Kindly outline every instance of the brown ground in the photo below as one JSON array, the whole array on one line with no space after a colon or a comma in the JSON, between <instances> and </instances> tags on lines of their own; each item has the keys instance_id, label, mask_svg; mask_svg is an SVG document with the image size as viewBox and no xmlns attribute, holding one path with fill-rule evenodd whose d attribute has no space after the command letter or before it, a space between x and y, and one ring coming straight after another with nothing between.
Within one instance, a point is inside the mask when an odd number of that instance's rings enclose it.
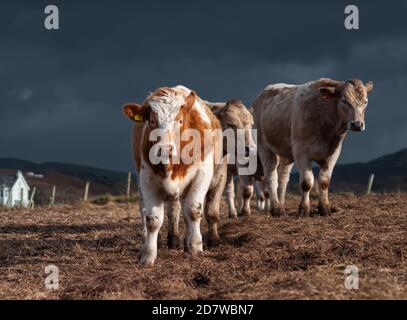
<instances>
[{"instance_id":1,"label":"brown ground","mask_svg":"<svg viewBox=\"0 0 407 320\"><path fill-rule=\"evenodd\" d=\"M328 218L315 217L296 219L294 215L298 197L288 199L289 216L277 220L263 213L254 212L253 217L232 221L223 216L221 227L222 245L205 251L203 256L192 258L181 250L160 249L158 259L154 268L141 267L136 264L139 251L140 235L140 222L135 204L108 204L104 206L90 205L72 207L64 206L51 210L38 208L33 211L0 211L0 299L241 299L378 299L407 298L407 195L391 195L387 194L360 198L352 195L332 195L333 202L339 210ZM60 291L47 291L44 286L44 268L52 263L60 269ZM347 265L356 265L360 272L359 290L347 290L344 285L345 277L343 271Z\"/></svg>"}]
</instances>

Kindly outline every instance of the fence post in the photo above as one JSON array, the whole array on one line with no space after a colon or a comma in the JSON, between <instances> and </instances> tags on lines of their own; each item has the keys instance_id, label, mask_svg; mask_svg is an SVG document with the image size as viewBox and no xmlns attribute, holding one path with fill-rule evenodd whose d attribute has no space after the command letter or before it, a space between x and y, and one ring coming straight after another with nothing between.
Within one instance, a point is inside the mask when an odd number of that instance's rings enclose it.
<instances>
[{"instance_id":1,"label":"fence post","mask_svg":"<svg viewBox=\"0 0 407 320\"><path fill-rule=\"evenodd\" d=\"M53 186L52 195L50 199L50 202L49 207L52 208L54 206L55 202L56 190L56 186Z\"/></svg>"},{"instance_id":2,"label":"fence post","mask_svg":"<svg viewBox=\"0 0 407 320\"><path fill-rule=\"evenodd\" d=\"M369 195L371 192L372 187L374 179L374 174L371 174L369 178L366 192L366 195Z\"/></svg>"},{"instance_id":3,"label":"fence post","mask_svg":"<svg viewBox=\"0 0 407 320\"><path fill-rule=\"evenodd\" d=\"M23 202L24 190L25 189L21 188L20 193L20 200L21 198L20 203L20 208L23 208Z\"/></svg>"},{"instance_id":4,"label":"fence post","mask_svg":"<svg viewBox=\"0 0 407 320\"><path fill-rule=\"evenodd\" d=\"M131 187L131 182L132 176L130 171L128 174L127 187L127 191L126 196L127 194L127 200L130 201Z\"/></svg>"},{"instance_id":5,"label":"fence post","mask_svg":"<svg viewBox=\"0 0 407 320\"><path fill-rule=\"evenodd\" d=\"M88 200L88 196L90 183L88 182L86 182L85 190L84 195L84 202L87 202Z\"/></svg>"},{"instance_id":6,"label":"fence post","mask_svg":"<svg viewBox=\"0 0 407 320\"><path fill-rule=\"evenodd\" d=\"M34 187L30 197L29 202L28 208L30 209L34 208L34 199L36 191L36 187Z\"/></svg>"}]
</instances>

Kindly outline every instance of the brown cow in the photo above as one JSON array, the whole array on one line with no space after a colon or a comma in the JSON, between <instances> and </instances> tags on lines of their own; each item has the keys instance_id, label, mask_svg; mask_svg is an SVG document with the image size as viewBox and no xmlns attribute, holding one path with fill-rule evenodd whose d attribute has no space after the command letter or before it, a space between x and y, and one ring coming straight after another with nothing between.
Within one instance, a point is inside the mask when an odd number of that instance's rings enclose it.
<instances>
[{"instance_id":1,"label":"brown cow","mask_svg":"<svg viewBox=\"0 0 407 320\"><path fill-rule=\"evenodd\" d=\"M279 216L284 213L285 192L294 161L299 171L302 196L299 212L300 215L308 215L310 211L310 205L309 196L314 180L311 164L313 160L320 166L319 181L319 214L328 216L331 212L328 197L328 190L333 169L341 152L342 143L348 131L365 131L364 115L368 102L368 94L373 88L373 82L364 83L358 79L351 80L344 82L327 79L321 79L301 85L277 84L266 87L253 103L255 126L258 130L258 151L263 165L271 200L271 213L275 216Z\"/></svg>"},{"instance_id":2,"label":"brown cow","mask_svg":"<svg viewBox=\"0 0 407 320\"><path fill-rule=\"evenodd\" d=\"M201 99L192 91L182 86L171 88L161 88L149 95L142 105L132 103L124 105L124 112L128 117L136 122L133 135L133 145L136 168L139 173L139 181L142 198L141 212L144 225L144 243L141 250L140 263L145 264L153 264L157 255L157 238L164 219L164 204L169 204L171 214L180 200L187 228L186 232L185 245L187 251L192 254L203 252L203 247L200 226L201 219L204 212L208 225L208 238L215 242L218 238L217 227L219 220L219 208L220 198L225 185L227 168L227 158L222 158L222 134L220 122ZM169 236L179 236L177 233Z\"/></svg>"}]
</instances>

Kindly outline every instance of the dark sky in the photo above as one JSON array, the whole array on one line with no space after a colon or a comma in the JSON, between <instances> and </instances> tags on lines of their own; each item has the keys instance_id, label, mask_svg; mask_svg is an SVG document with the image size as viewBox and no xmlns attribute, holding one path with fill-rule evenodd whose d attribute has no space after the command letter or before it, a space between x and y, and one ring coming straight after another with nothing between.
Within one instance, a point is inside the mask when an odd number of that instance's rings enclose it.
<instances>
[{"instance_id":1,"label":"dark sky","mask_svg":"<svg viewBox=\"0 0 407 320\"><path fill-rule=\"evenodd\" d=\"M301 83L323 77L341 80L357 77L366 82L371 79L375 84L367 112L367 131L360 134L351 134L347 137L340 162L365 161L407 146L407 1L244 1L122 1L2 1L0 5L0 157L14 157L35 161L60 161L123 170L132 168L130 145L131 123L122 115L121 105L129 101L142 102L148 93L160 86L185 85L196 90L204 99L221 101L232 98L241 98L248 106L266 85L278 82ZM61 30L48 32L44 27L44 7L49 4L59 5ZM360 12L360 31L347 31L344 27L344 7L350 3L358 5Z\"/></svg>"}]
</instances>

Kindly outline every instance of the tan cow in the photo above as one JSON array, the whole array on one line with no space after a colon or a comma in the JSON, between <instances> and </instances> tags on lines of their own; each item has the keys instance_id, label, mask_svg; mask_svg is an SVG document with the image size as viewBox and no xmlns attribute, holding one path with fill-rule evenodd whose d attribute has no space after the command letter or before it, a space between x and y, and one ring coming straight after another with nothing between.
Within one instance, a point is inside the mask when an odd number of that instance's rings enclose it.
<instances>
[{"instance_id":1,"label":"tan cow","mask_svg":"<svg viewBox=\"0 0 407 320\"><path fill-rule=\"evenodd\" d=\"M223 130L233 130L234 136L238 138L241 137L245 140L241 143L245 145L245 156L249 156L249 153L257 153L257 147L253 137L253 118L251 113L240 100L231 100L226 103L207 103L212 110L219 119ZM234 178L237 174L239 179L239 196L238 194L239 204L238 208L241 215L251 215L250 202L253 192L253 183L254 177L253 175L238 175L238 161L235 161L235 163L228 166L228 176L226 186L228 199L229 215L230 218L237 218L237 210L235 204L235 191ZM240 135L236 132L239 130L244 130L244 135ZM228 144L224 143L224 150L227 152L226 148Z\"/></svg>"},{"instance_id":2,"label":"tan cow","mask_svg":"<svg viewBox=\"0 0 407 320\"><path fill-rule=\"evenodd\" d=\"M200 230L200 223L204 211L208 226L208 238L215 242L218 238L217 227L219 220L219 202L226 182L227 159L222 158L222 133L219 121L202 100L194 92L182 86L170 88L161 88L149 95L142 105L132 103L124 105L124 112L128 117L136 122L133 135L133 145L136 168L139 174L139 181L142 198L141 212L144 225L144 241L141 252L140 259L140 264L153 264L157 255L157 238L164 219L164 210L165 204L176 207L180 200L186 225L185 249L192 254L203 252L202 236ZM179 236L179 234L170 234L170 237ZM170 214L174 211L174 207L169 209Z\"/></svg>"},{"instance_id":3,"label":"tan cow","mask_svg":"<svg viewBox=\"0 0 407 320\"><path fill-rule=\"evenodd\" d=\"M294 161L299 171L302 196L299 212L300 215L308 215L310 211L310 203L309 196L314 180L311 163L315 162L320 166L319 181L319 214L328 216L331 212L328 197L328 190L333 169L341 152L342 143L348 131L365 131L364 115L368 102L368 94L373 88L372 81L364 84L358 79L342 82L329 79L321 79L301 85L277 84L266 87L253 103L255 126L258 130L258 151L264 168L264 172L271 198L271 212L275 217L284 213L285 192Z\"/></svg>"}]
</instances>

